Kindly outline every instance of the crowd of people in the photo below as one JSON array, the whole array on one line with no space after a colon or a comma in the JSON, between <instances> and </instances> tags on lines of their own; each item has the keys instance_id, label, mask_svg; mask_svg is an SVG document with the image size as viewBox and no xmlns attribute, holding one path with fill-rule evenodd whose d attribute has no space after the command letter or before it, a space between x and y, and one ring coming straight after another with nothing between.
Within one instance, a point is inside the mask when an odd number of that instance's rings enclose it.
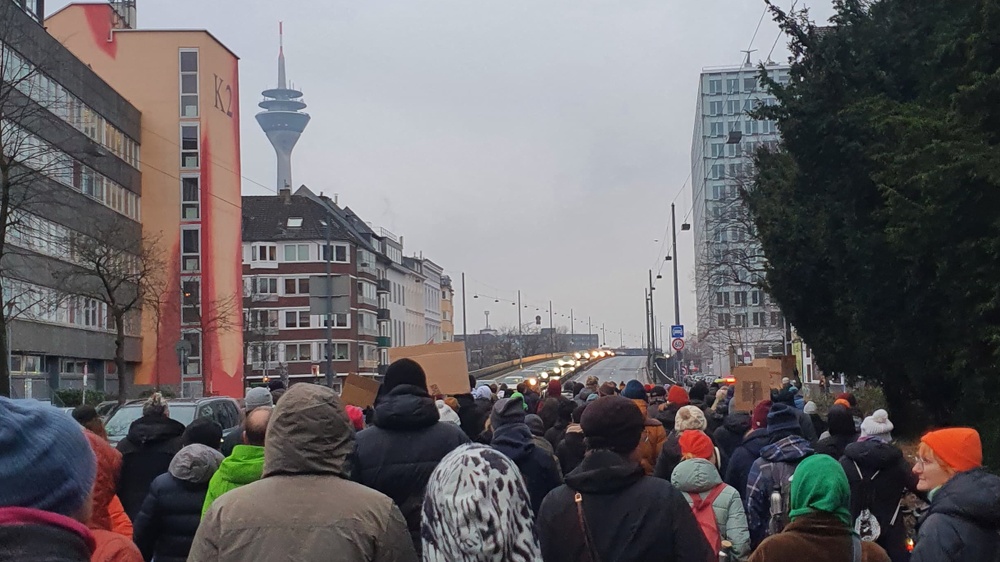
<instances>
[{"instance_id":1,"label":"crowd of people","mask_svg":"<svg viewBox=\"0 0 1000 562\"><path fill-rule=\"evenodd\" d=\"M886 411L862 412L852 394L842 394L824 416L790 381L748 412L729 411L735 389L696 383L692 387L615 383L553 381L544 387L470 384L469 393L447 397L430 395L425 372L414 361L402 360L390 365L372 409L344 405L332 389L307 383L248 390L242 426L228 435L212 420L198 419L186 426L170 419L168 402L153 393L124 440L112 448L95 408L81 405L71 416L34 400L0 400L0 561L201 562L259 562L283 560L478 562L662 561L967 562L994 561L1000 548L1000 479L984 470L979 433L971 428L943 428L924 434L912 463L892 441L893 425ZM905 520L908 496L928 503L912 546Z\"/></svg>"}]
</instances>

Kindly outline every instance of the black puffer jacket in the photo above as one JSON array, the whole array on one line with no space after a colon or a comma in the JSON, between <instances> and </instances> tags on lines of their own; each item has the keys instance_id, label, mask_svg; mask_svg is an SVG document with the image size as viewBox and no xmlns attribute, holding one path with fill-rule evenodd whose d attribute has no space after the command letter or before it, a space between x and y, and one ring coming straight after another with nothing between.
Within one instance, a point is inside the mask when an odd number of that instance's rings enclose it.
<instances>
[{"instance_id":1,"label":"black puffer jacket","mask_svg":"<svg viewBox=\"0 0 1000 562\"><path fill-rule=\"evenodd\" d=\"M746 435L741 445L735 449L724 474L724 481L729 485L735 488L746 503L746 492L748 476L753 463L759 458L761 449L771 442L766 428L760 428Z\"/></svg>"},{"instance_id":2,"label":"black puffer jacket","mask_svg":"<svg viewBox=\"0 0 1000 562\"><path fill-rule=\"evenodd\" d=\"M980 469L957 474L933 495L929 511L919 524L917 541L912 557L912 562L995 562L1000 550L1000 478Z\"/></svg>"},{"instance_id":3,"label":"black puffer jacket","mask_svg":"<svg viewBox=\"0 0 1000 562\"><path fill-rule=\"evenodd\" d=\"M544 500L537 521L543 559L547 562L577 562L590 559L642 562L706 562L712 553L683 495L665 480L645 477L641 466L613 452L597 450L589 452L582 464L566 478L566 484L552 491ZM588 556L578 516L575 495L581 493L585 518L598 556Z\"/></svg>"},{"instance_id":4,"label":"black puffer jacket","mask_svg":"<svg viewBox=\"0 0 1000 562\"><path fill-rule=\"evenodd\" d=\"M439 423L439 414L433 399L420 387L404 384L394 388L388 393L380 397L375 407L374 425L358 433L353 479L390 497L400 509L406 521L417 552L422 552L420 539L421 509L426 486L431 474L443 457L470 439L459 427L450 423Z\"/></svg>"},{"instance_id":5,"label":"black puffer jacket","mask_svg":"<svg viewBox=\"0 0 1000 562\"><path fill-rule=\"evenodd\" d=\"M907 491L916 491L917 478L898 447L876 440L867 440L847 445L840 462L848 478L851 490L851 514L855 521L863 509L868 509L879 523L881 530L880 535L876 542L886 550L893 562L906 562L909 558L906 542L907 537L903 514L897 513L901 508L901 500Z\"/></svg>"},{"instance_id":6,"label":"black puffer jacket","mask_svg":"<svg viewBox=\"0 0 1000 562\"><path fill-rule=\"evenodd\" d=\"M735 450L742 443L743 439L750 427L750 414L746 413L734 413L726 415L721 426L717 428L713 435L714 441L717 447L728 457L732 457Z\"/></svg>"},{"instance_id":7,"label":"black puffer jacket","mask_svg":"<svg viewBox=\"0 0 1000 562\"><path fill-rule=\"evenodd\" d=\"M562 483L562 475L554 457L543 449L535 445L533 436L525 423L513 423L496 428L493 433L491 446L513 460L518 467L525 482L530 498L533 512L537 514L543 500L550 491Z\"/></svg>"},{"instance_id":8,"label":"black puffer jacket","mask_svg":"<svg viewBox=\"0 0 1000 562\"><path fill-rule=\"evenodd\" d=\"M818 454L826 454L839 461L848 445L855 442L860 437L860 433L856 432L853 418L847 410L839 405L830 408L828 415L829 435L815 443L814 451Z\"/></svg>"},{"instance_id":9,"label":"black puffer jacket","mask_svg":"<svg viewBox=\"0 0 1000 562\"><path fill-rule=\"evenodd\" d=\"M567 475L578 467L582 462L586 452L585 445L584 435L578 423L572 423L567 429L562 440L556 448L556 452L563 475Z\"/></svg>"},{"instance_id":10,"label":"black puffer jacket","mask_svg":"<svg viewBox=\"0 0 1000 562\"><path fill-rule=\"evenodd\" d=\"M147 562L155 558L157 562L182 562L186 561L199 524L209 482L224 458L220 452L203 445L195 444L183 448L170 463L168 472L159 476L154 480L138 514L133 523L134 530L133 539Z\"/></svg>"},{"instance_id":11,"label":"black puffer jacket","mask_svg":"<svg viewBox=\"0 0 1000 562\"><path fill-rule=\"evenodd\" d=\"M184 424L163 416L142 416L134 421L129 428L126 438L119 442L117 448L123 455L121 472L117 490L117 494L129 519L135 519L154 479L166 472L173 457L182 447L181 437L185 429Z\"/></svg>"}]
</instances>

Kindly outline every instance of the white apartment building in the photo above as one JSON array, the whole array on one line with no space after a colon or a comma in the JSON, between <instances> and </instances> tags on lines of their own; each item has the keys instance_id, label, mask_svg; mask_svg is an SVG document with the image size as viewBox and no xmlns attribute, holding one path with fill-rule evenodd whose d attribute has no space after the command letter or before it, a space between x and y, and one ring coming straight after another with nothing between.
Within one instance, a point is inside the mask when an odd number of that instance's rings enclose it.
<instances>
[{"instance_id":1,"label":"white apartment building","mask_svg":"<svg viewBox=\"0 0 1000 562\"><path fill-rule=\"evenodd\" d=\"M762 146L777 147L780 137L775 121L753 119L748 112L764 104L773 105L777 101L759 84L760 68L746 63L742 66L705 68L700 77L691 156L697 299L698 303L698 335L712 350L711 364L704 367L717 376L728 374L731 364L751 361L756 357L782 354L785 334L784 319L779 309L756 284L762 280L764 260L739 194L740 187L749 187L747 177L752 168L752 155ZM788 82L789 66L770 63L766 67L770 77L780 83Z\"/></svg>"}]
</instances>

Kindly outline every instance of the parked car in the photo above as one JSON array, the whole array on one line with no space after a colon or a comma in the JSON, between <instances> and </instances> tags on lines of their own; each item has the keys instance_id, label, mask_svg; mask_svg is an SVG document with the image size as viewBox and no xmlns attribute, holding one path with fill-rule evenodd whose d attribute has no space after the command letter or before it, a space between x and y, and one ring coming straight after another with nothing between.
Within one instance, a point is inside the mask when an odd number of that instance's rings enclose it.
<instances>
[{"instance_id":1,"label":"parked car","mask_svg":"<svg viewBox=\"0 0 1000 562\"><path fill-rule=\"evenodd\" d=\"M204 398L180 398L167 400L169 417L187 426L196 419L203 418L211 418L222 426L224 437L239 429L241 421L241 411L236 400L228 397L206 397ZM145 400L133 400L127 402L116 410L106 423L106 430L111 444L115 445L127 435L132 422L142 416L142 407Z\"/></svg>"}]
</instances>

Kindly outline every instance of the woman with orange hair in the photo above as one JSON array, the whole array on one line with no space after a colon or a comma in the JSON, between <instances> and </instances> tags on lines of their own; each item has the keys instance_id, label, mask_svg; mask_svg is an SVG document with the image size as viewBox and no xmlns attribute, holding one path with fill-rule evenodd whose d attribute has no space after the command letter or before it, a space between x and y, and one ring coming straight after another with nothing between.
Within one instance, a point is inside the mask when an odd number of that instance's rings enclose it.
<instances>
[{"instance_id":1,"label":"woman with orange hair","mask_svg":"<svg viewBox=\"0 0 1000 562\"><path fill-rule=\"evenodd\" d=\"M972 428L947 428L929 433L922 438L913 472L918 478L917 490L928 494L930 505L929 513L919 522L917 542L910 562L994 562L1000 547L1000 478L986 472L982 467L982 448L979 433Z\"/></svg>"}]
</instances>

